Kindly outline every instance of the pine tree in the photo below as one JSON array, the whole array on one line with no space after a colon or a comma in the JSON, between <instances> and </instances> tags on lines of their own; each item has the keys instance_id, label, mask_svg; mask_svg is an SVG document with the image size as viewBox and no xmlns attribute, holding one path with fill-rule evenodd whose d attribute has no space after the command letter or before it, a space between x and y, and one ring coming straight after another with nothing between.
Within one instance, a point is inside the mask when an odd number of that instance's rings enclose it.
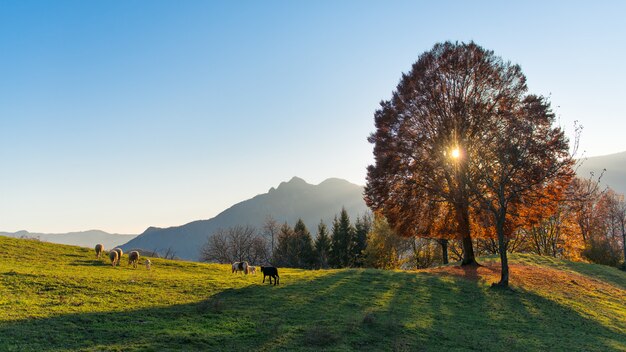
<instances>
[{"instance_id":1,"label":"pine tree","mask_svg":"<svg viewBox=\"0 0 626 352\"><path fill-rule=\"evenodd\" d=\"M371 218L367 215L363 215L362 218L357 217L355 224L354 234L350 249L351 255L351 265L357 267L362 267L364 264L364 259L363 252L367 245L367 236L371 229L372 225Z\"/></svg>"},{"instance_id":2,"label":"pine tree","mask_svg":"<svg viewBox=\"0 0 626 352\"><path fill-rule=\"evenodd\" d=\"M293 230L286 221L280 228L278 233L276 247L274 251L273 258L273 264L277 266L281 266L292 267L291 262L290 253L293 252Z\"/></svg>"},{"instance_id":3,"label":"pine tree","mask_svg":"<svg viewBox=\"0 0 626 352\"><path fill-rule=\"evenodd\" d=\"M326 224L321 220L318 227L317 237L315 241L315 247L314 245L316 262L315 265L319 268L328 268L329 264L329 259L331 244L331 242Z\"/></svg>"},{"instance_id":4,"label":"pine tree","mask_svg":"<svg viewBox=\"0 0 626 352\"><path fill-rule=\"evenodd\" d=\"M293 254L293 259L296 267L305 268L309 268L313 266L315 261L314 251L312 238L302 219L299 219L294 227L294 244L295 250Z\"/></svg>"},{"instance_id":5,"label":"pine tree","mask_svg":"<svg viewBox=\"0 0 626 352\"><path fill-rule=\"evenodd\" d=\"M338 268L342 266L341 263L341 251L340 228L339 221L336 215L333 220L333 224L330 241L331 241L331 246L329 254L329 265L334 268Z\"/></svg>"},{"instance_id":6,"label":"pine tree","mask_svg":"<svg viewBox=\"0 0 626 352\"><path fill-rule=\"evenodd\" d=\"M335 217L333 225L331 240L330 264L334 267L348 267L351 263L350 259L351 255L350 251L352 246L351 245L355 230L351 224L349 217L345 208L342 208L339 218Z\"/></svg>"},{"instance_id":7,"label":"pine tree","mask_svg":"<svg viewBox=\"0 0 626 352\"><path fill-rule=\"evenodd\" d=\"M314 260L313 242L310 233L300 218L293 229L286 223L281 226L278 236L278 240L274 255L274 259L275 265L286 267L308 268L312 267Z\"/></svg>"}]
</instances>

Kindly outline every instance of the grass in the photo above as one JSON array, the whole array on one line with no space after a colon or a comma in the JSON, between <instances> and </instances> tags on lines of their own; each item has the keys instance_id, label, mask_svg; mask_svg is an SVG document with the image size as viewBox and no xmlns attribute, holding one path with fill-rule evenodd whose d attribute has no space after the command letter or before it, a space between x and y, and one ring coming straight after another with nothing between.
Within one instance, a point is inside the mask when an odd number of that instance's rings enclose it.
<instances>
[{"instance_id":1,"label":"grass","mask_svg":"<svg viewBox=\"0 0 626 352\"><path fill-rule=\"evenodd\" d=\"M483 268L444 267L410 272L365 269L321 270L316 271L280 269L281 286L261 285L262 276L231 275L229 266L153 259L153 269L122 267L112 268L105 259L97 260L90 249L0 237L0 351L177 351L181 350L216 351L252 350L259 351L462 351L466 350L523 351L626 351L626 273L604 266L576 263L528 255L514 255L511 259L511 290L496 290L489 287L499 276L498 263L491 258L482 258Z\"/></svg>"}]
</instances>

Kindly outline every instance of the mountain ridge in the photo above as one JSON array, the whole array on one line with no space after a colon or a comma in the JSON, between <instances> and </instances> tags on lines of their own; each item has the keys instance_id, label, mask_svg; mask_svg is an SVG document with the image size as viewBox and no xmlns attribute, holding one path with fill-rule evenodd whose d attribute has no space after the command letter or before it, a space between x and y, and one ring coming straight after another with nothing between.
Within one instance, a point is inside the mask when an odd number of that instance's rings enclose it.
<instances>
[{"instance_id":1,"label":"mountain ridge","mask_svg":"<svg viewBox=\"0 0 626 352\"><path fill-rule=\"evenodd\" d=\"M352 219L369 211L363 199L363 187L338 178L330 178L317 185L307 183L304 179L295 176L286 182L282 182L276 187L271 187L267 193L260 194L231 206L210 219L193 221L182 225L159 229L151 227L121 247L126 250L137 248L162 253L168 251L183 259L199 260L199 249L206 241L210 235L220 228L226 228L237 225L250 225L259 229L267 217L271 216L279 223L286 222L292 225L301 217L313 235L317 233L317 224L322 220L329 226L333 218L344 206Z\"/></svg>"}]
</instances>

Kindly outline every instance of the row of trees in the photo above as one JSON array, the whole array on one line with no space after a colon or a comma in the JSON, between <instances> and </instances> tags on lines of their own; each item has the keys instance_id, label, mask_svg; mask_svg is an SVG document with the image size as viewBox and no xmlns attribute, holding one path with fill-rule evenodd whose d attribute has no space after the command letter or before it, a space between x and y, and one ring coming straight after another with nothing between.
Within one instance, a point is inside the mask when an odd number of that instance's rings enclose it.
<instances>
[{"instance_id":1,"label":"row of trees","mask_svg":"<svg viewBox=\"0 0 626 352\"><path fill-rule=\"evenodd\" d=\"M448 262L448 256L453 261L463 261L463 242L457 239L400 236L381 214L360 217L352 224L346 211L342 209L329 230L324 222L319 222L315 240L301 219L292 228L287 223L280 225L270 216L259 232L251 226L237 226L216 231L202 248L202 260L224 263L246 261L257 264L270 263L280 266L306 268L371 267L385 269L408 268L423 268ZM520 226L506 239L508 252L531 253L573 260L587 260L606 265L619 266L626 256L626 203L623 196L610 189L599 190L599 182L575 178L550 206L541 208L540 214ZM472 243L476 255L491 255L499 253L499 245L490 227L475 220ZM432 226L444 228L445 224L433 221ZM477 218L476 214L471 211L470 218ZM451 220L445 216L437 219Z\"/></svg>"},{"instance_id":2,"label":"row of trees","mask_svg":"<svg viewBox=\"0 0 626 352\"><path fill-rule=\"evenodd\" d=\"M374 268L385 269L394 269L403 268L407 269L418 268L424 268L436 265L441 264L444 259L440 250L438 241L425 238L413 237L399 237L383 216L375 214L374 218L372 228L368 236L366 249L364 253L365 266Z\"/></svg>"},{"instance_id":3,"label":"row of trees","mask_svg":"<svg viewBox=\"0 0 626 352\"><path fill-rule=\"evenodd\" d=\"M365 265L364 255L371 226L370 216L366 215L357 218L353 225L346 210L342 208L341 212L334 218L331 229L321 220L318 226L315 241L301 218L292 227L286 222L281 225L271 217L267 218L260 231L250 226L236 226L226 229L220 229L210 236L205 244L201 249L201 260L210 262L229 263L237 261L247 261L254 264L270 264L282 267L313 268L325 268L360 267Z\"/></svg>"},{"instance_id":4,"label":"row of trees","mask_svg":"<svg viewBox=\"0 0 626 352\"><path fill-rule=\"evenodd\" d=\"M581 221L592 224L591 231L587 232L583 240L588 244L583 252L584 256L595 262L610 265L617 266L619 262L623 260L622 268L626 271L626 203L623 195L610 191L605 193L595 201L592 205L599 209L595 213L585 214L580 218ZM599 216L593 217L594 214Z\"/></svg>"},{"instance_id":5,"label":"row of trees","mask_svg":"<svg viewBox=\"0 0 626 352\"><path fill-rule=\"evenodd\" d=\"M619 195L610 188L599 189L599 180L574 178L560 190L542 198L543 202L534 205L533 209L527 209L518 218L514 230L506 239L508 252L521 252L552 256L576 261L586 260L605 265L619 266L626 259L626 206L623 195ZM477 235L476 246L486 254L498 254L498 249L494 242L493 235L487 226L487 231L474 231Z\"/></svg>"},{"instance_id":6,"label":"row of trees","mask_svg":"<svg viewBox=\"0 0 626 352\"><path fill-rule=\"evenodd\" d=\"M553 205L551 210L543 212L532 220L521 225L506 239L508 252L529 253L577 261L584 260L606 265L623 267L626 263L626 203L623 196L610 189L599 190L597 181L586 180L575 178L566 191ZM384 217L379 215L375 217L371 232L368 236L366 255L366 266L388 269L395 268L422 268L447 262L448 254L451 261L463 261L463 243L457 239L435 239L401 236L389 225ZM488 228L474 228L473 246L477 255L496 255L500 253L497 240ZM477 223L476 227L483 226Z\"/></svg>"},{"instance_id":7,"label":"row of trees","mask_svg":"<svg viewBox=\"0 0 626 352\"><path fill-rule=\"evenodd\" d=\"M287 267L312 268L327 268L356 267L363 266L363 252L366 246L367 235L370 229L371 222L368 216L358 217L353 226L345 209L342 209L339 215L335 217L330 232L325 223L321 220L318 226L315 241L313 241L311 235L302 220L298 220L293 229L286 223L280 227L277 244L273 254L273 262L277 265Z\"/></svg>"}]
</instances>

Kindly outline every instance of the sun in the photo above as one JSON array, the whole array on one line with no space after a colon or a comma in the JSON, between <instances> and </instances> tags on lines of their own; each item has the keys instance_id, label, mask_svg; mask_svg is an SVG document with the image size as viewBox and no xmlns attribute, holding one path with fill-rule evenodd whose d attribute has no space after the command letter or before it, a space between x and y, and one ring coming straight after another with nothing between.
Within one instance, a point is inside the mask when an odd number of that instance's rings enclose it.
<instances>
[{"instance_id":1,"label":"sun","mask_svg":"<svg viewBox=\"0 0 626 352\"><path fill-rule=\"evenodd\" d=\"M460 156L460 150L457 148L456 148L451 151L451 157L455 159L458 159Z\"/></svg>"}]
</instances>

